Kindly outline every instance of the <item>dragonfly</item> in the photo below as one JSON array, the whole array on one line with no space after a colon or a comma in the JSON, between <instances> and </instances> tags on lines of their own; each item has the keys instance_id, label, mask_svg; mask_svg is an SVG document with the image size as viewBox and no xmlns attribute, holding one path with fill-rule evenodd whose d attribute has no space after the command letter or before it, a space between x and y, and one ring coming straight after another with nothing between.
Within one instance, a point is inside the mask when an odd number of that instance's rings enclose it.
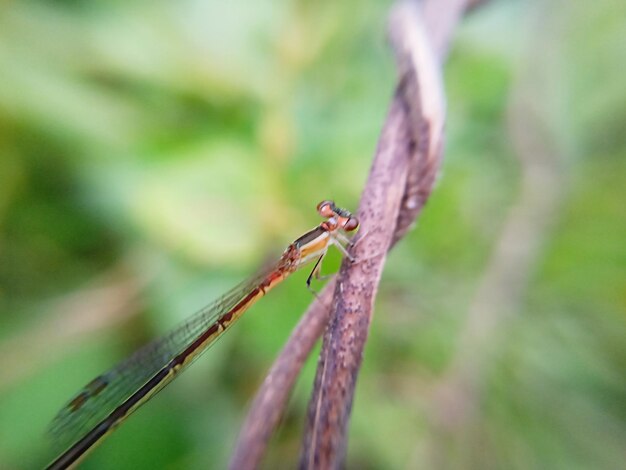
<instances>
[{"instance_id":1,"label":"dragonfly","mask_svg":"<svg viewBox=\"0 0 626 470\"><path fill-rule=\"evenodd\" d=\"M59 454L47 469L64 469L75 465L91 450L104 439L132 413L156 394L205 351L256 302L291 274L303 266L316 261L306 281L307 287L310 291L313 277L320 279L321 263L331 245L335 245L346 258L355 261L348 251L351 241L347 234L356 231L360 221L348 211L337 206L330 200L324 200L317 205L317 211L324 220L316 227L302 235L287 247L278 261L263 269L190 317L168 334L149 343L108 371L92 380L74 396L57 414L50 425L48 432Z\"/></svg>"}]
</instances>

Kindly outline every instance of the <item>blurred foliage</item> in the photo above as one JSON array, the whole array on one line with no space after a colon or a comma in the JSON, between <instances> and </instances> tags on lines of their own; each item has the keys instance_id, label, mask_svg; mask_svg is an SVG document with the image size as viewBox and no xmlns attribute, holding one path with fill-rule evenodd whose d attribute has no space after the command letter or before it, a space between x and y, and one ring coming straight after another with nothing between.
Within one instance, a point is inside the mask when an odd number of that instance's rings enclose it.
<instances>
[{"instance_id":1,"label":"blurred foliage","mask_svg":"<svg viewBox=\"0 0 626 470\"><path fill-rule=\"evenodd\" d=\"M68 1L4 2L0 8L0 425L0 468L37 468L49 459L43 430L58 408L84 383L242 279L266 258L318 221L313 208L320 199L330 198L355 209L395 81L393 62L383 39L388 2L255 2L151 1L116 2ZM415 231L397 246L386 267L353 411L348 462L350 468L430 468L435 461L445 468L617 468L623 466L626 431L626 204L626 140L626 93L623 76L626 7L614 0L590 2L493 2L464 20L445 70L449 113L446 160L440 181ZM224 468L248 404L272 360L310 299L303 271L254 308L212 351L120 428L84 462L84 468ZM525 62L543 50L536 97L557 90L545 104L549 132L563 155L564 197L519 305L493 338L471 421L445 435L433 428L433 393L453 362L468 310L508 213L518 196L520 173L506 121L511 91ZM294 467L315 365L315 356L309 362L266 460L267 468ZM340 258L334 253L324 271L336 270Z\"/></svg>"}]
</instances>

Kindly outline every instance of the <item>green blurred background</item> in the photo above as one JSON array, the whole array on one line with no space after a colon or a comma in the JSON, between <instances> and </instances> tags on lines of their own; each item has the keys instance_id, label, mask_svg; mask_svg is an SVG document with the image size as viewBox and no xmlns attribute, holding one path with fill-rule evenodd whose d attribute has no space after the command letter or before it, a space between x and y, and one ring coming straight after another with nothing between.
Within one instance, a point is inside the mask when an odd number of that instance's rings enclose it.
<instances>
[{"instance_id":1,"label":"green blurred background","mask_svg":"<svg viewBox=\"0 0 626 470\"><path fill-rule=\"evenodd\" d=\"M59 408L89 380L225 291L318 221L313 207L326 197L355 210L395 83L394 65L383 36L390 2L230 1L65 1L2 2L0 13L0 468L38 468L50 458L43 430ZM626 6L618 0L494 1L463 20L444 71L448 102L447 149L440 181L416 228L396 247L386 266L353 409L347 468L623 468L626 455L626 122ZM311 298L301 271L262 301L200 361L124 424L84 462L83 468L224 468L253 393ZM265 462L266 468L291 468L295 466L316 359L314 354L299 382ZM336 270L340 260L334 253L324 271Z\"/></svg>"}]
</instances>

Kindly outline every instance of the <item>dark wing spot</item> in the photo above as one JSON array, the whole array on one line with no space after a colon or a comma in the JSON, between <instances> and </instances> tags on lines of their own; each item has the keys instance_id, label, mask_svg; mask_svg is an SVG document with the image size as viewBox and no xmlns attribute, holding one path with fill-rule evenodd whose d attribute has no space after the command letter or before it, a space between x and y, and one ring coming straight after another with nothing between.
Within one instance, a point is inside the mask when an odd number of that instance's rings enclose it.
<instances>
[{"instance_id":1,"label":"dark wing spot","mask_svg":"<svg viewBox=\"0 0 626 470\"><path fill-rule=\"evenodd\" d=\"M67 407L71 412L75 412L81 408L86 402L89 398L89 394L85 389L77 395L68 403Z\"/></svg>"},{"instance_id":2,"label":"dark wing spot","mask_svg":"<svg viewBox=\"0 0 626 470\"><path fill-rule=\"evenodd\" d=\"M85 388L87 392L88 392L90 396L95 396L99 394L103 389L107 387L109 383L105 376L101 375L91 381Z\"/></svg>"}]
</instances>

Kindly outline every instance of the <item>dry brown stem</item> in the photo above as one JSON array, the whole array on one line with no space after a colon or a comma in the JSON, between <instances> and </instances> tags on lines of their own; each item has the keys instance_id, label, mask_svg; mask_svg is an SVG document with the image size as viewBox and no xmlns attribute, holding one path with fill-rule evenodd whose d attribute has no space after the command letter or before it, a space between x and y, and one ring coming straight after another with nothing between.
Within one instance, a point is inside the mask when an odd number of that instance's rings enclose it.
<instances>
[{"instance_id":1,"label":"dry brown stem","mask_svg":"<svg viewBox=\"0 0 626 470\"><path fill-rule=\"evenodd\" d=\"M357 263L344 262L335 283L327 286L321 295L321 300L313 303L297 327L266 378L255 399L239 438L229 468L244 469L258 467L269 438L280 418L303 362L330 318L319 361L300 463L302 468L338 468L345 456L347 429L356 380L368 334L374 300L387 252L410 228L432 191L440 165L443 144L444 106L439 64L445 55L454 26L468 2L456 0L431 0L424 3L426 25L422 26L420 10L411 2L400 2L395 8L390 20L390 35L398 61L399 82L390 107L358 211L362 226L353 251ZM428 37L435 37L432 48Z\"/></svg>"}]
</instances>

